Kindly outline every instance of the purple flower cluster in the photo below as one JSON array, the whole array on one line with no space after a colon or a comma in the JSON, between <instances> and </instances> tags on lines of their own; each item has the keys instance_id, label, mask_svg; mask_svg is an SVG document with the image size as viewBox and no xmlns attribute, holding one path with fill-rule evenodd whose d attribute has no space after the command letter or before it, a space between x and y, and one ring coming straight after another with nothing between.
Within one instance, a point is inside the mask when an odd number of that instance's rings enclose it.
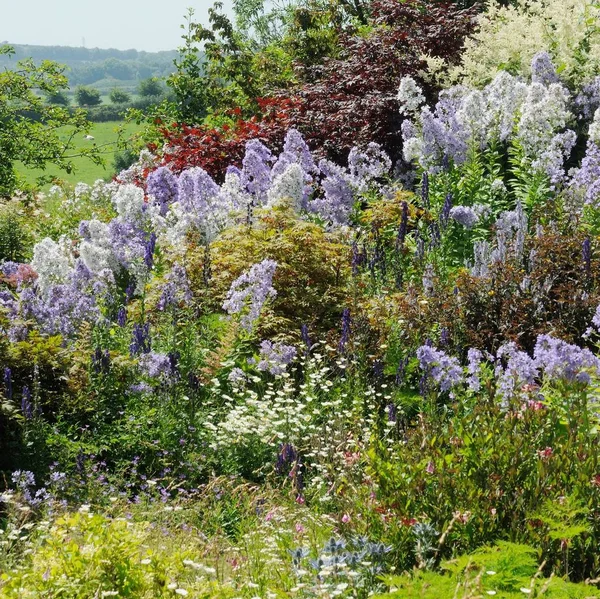
<instances>
[{"instance_id":1,"label":"purple flower cluster","mask_svg":"<svg viewBox=\"0 0 600 599\"><path fill-rule=\"evenodd\" d=\"M537 365L544 374L545 380L562 380L568 382L575 381L586 384L590 382L590 375L586 370L593 370L596 374L600 374L600 360L589 350L565 342L547 335L539 335L534 350L534 357Z\"/></svg>"},{"instance_id":2,"label":"purple flower cluster","mask_svg":"<svg viewBox=\"0 0 600 599\"><path fill-rule=\"evenodd\" d=\"M166 284L163 286L161 296L157 305L159 310L164 311L170 307L184 305L191 301L193 296L185 268L179 264L175 264L166 277Z\"/></svg>"},{"instance_id":3,"label":"purple flower cluster","mask_svg":"<svg viewBox=\"0 0 600 599\"><path fill-rule=\"evenodd\" d=\"M271 173L272 165L275 159L270 150L258 140L250 140L246 145L246 152L242 163L241 180L246 189L255 199L256 204L260 206L266 204L268 191L271 184Z\"/></svg>"},{"instance_id":4,"label":"purple flower cluster","mask_svg":"<svg viewBox=\"0 0 600 599\"><path fill-rule=\"evenodd\" d=\"M284 373L288 365L292 362L296 355L297 351L295 347L279 343L274 343L268 340L262 340L260 348L259 360L257 366L258 369L276 376Z\"/></svg>"},{"instance_id":5,"label":"purple flower cluster","mask_svg":"<svg viewBox=\"0 0 600 599\"><path fill-rule=\"evenodd\" d=\"M148 354L151 350L150 323L140 324L136 323L133 328L132 335L132 340L130 346L130 353L132 356L142 354Z\"/></svg>"},{"instance_id":6,"label":"purple flower cluster","mask_svg":"<svg viewBox=\"0 0 600 599\"><path fill-rule=\"evenodd\" d=\"M348 159L348 164L351 176L360 184L382 178L388 174L392 166L391 160L378 143L372 142L363 151L355 147L350 151Z\"/></svg>"},{"instance_id":7,"label":"purple flower cluster","mask_svg":"<svg viewBox=\"0 0 600 599\"><path fill-rule=\"evenodd\" d=\"M433 380L439 387L442 392L448 391L463 381L463 372L457 358L449 356L443 351L426 344L417 349L416 353L420 367L424 372L424 376Z\"/></svg>"},{"instance_id":8,"label":"purple flower cluster","mask_svg":"<svg viewBox=\"0 0 600 599\"><path fill-rule=\"evenodd\" d=\"M22 319L34 319L45 334L60 334L67 338L73 337L83 322L97 322L101 316L96 300L106 295L107 287L99 280L94 278L91 272L82 262L78 261L67 282L48 287L43 293L38 289L27 287L22 290L19 297L18 317Z\"/></svg>"},{"instance_id":9,"label":"purple flower cluster","mask_svg":"<svg viewBox=\"0 0 600 599\"><path fill-rule=\"evenodd\" d=\"M475 211L471 207L458 205L451 208L449 212L449 217L461 225L468 229L472 229L479 221L479 217Z\"/></svg>"},{"instance_id":10,"label":"purple flower cluster","mask_svg":"<svg viewBox=\"0 0 600 599\"><path fill-rule=\"evenodd\" d=\"M537 362L526 353L519 350L514 342L510 342L503 345L498 349L495 373L498 385L498 393L504 404L519 390L525 385L530 384L534 384L539 374Z\"/></svg>"},{"instance_id":11,"label":"purple flower cluster","mask_svg":"<svg viewBox=\"0 0 600 599\"><path fill-rule=\"evenodd\" d=\"M178 200L179 192L179 184L177 176L173 174L169 168L165 167L160 167L148 175L146 182L147 193L153 197L156 203L160 208L160 213L163 217L168 209L169 205Z\"/></svg>"},{"instance_id":12,"label":"purple flower cluster","mask_svg":"<svg viewBox=\"0 0 600 599\"><path fill-rule=\"evenodd\" d=\"M18 470L13 473L11 478L16 487L21 493L26 503L31 507L36 508L47 502L50 499L50 495L44 487L41 488L34 492L35 484L35 478L32 472Z\"/></svg>"},{"instance_id":13,"label":"purple flower cluster","mask_svg":"<svg viewBox=\"0 0 600 599\"><path fill-rule=\"evenodd\" d=\"M345 169L327 160L321 160L319 164L320 171L324 177L321 182L321 188L323 193L322 197L314 198L309 204L309 209L322 217L325 221L329 221L337 225L346 224L355 200L353 181L351 177Z\"/></svg>"},{"instance_id":14,"label":"purple flower cluster","mask_svg":"<svg viewBox=\"0 0 600 599\"><path fill-rule=\"evenodd\" d=\"M172 357L166 354L153 352L149 352L142 355L139 360L139 365L141 370L144 375L150 378L159 380L167 380L173 377L174 371Z\"/></svg>"},{"instance_id":15,"label":"purple flower cluster","mask_svg":"<svg viewBox=\"0 0 600 599\"><path fill-rule=\"evenodd\" d=\"M481 368L481 363L483 358L483 354L480 350L473 348L469 348L467 356L468 361L467 370L468 376L466 380L468 386L472 391L477 392L480 390L481 385L479 376Z\"/></svg>"},{"instance_id":16,"label":"purple flower cluster","mask_svg":"<svg viewBox=\"0 0 600 599\"><path fill-rule=\"evenodd\" d=\"M596 144L590 141L587 145L587 149L586 154L582 161L580 168L575 170L568 186L572 195L582 195L583 203L597 208L600 203L600 147Z\"/></svg>"},{"instance_id":17,"label":"purple flower cluster","mask_svg":"<svg viewBox=\"0 0 600 599\"><path fill-rule=\"evenodd\" d=\"M574 102L579 118L587 122L592 119L597 109L600 108L600 76L598 76L583 86L580 92L575 98Z\"/></svg>"},{"instance_id":18,"label":"purple flower cluster","mask_svg":"<svg viewBox=\"0 0 600 599\"><path fill-rule=\"evenodd\" d=\"M254 265L233 282L228 292L227 297L222 307L229 315L242 314L240 321L243 328L250 331L258 318L264 304L269 297L274 297L277 293L272 284L277 264L274 260L266 259Z\"/></svg>"},{"instance_id":19,"label":"purple flower cluster","mask_svg":"<svg viewBox=\"0 0 600 599\"><path fill-rule=\"evenodd\" d=\"M548 52L542 51L534 55L531 64L531 78L533 83L540 83L546 86L560 82L559 78L551 58Z\"/></svg>"}]
</instances>

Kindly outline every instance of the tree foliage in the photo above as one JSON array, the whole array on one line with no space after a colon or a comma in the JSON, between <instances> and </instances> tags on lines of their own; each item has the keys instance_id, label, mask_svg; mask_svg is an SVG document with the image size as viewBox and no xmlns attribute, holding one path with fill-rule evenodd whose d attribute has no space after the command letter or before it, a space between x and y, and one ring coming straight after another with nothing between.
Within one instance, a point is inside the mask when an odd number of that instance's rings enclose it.
<instances>
[{"instance_id":1,"label":"tree foliage","mask_svg":"<svg viewBox=\"0 0 600 599\"><path fill-rule=\"evenodd\" d=\"M140 96L147 97L158 97L163 93L164 89L161 80L155 77L142 80L138 85L138 92Z\"/></svg>"},{"instance_id":2,"label":"tree foliage","mask_svg":"<svg viewBox=\"0 0 600 599\"><path fill-rule=\"evenodd\" d=\"M18 188L18 177L14 165L19 160L25 167L44 168L49 162L70 173L73 169L72 158L84 154L97 163L102 162L96 148L74 151L74 139L91 128L84 111L78 110L71 112L65 107L45 103L45 96L51 96L65 89L67 85L67 79L63 73L64 67L50 61L44 61L37 66L30 60L18 62L16 70L5 70L0 73L0 164L0 197L8 197ZM0 54L12 55L12 47L1 46Z\"/></svg>"},{"instance_id":3,"label":"tree foliage","mask_svg":"<svg viewBox=\"0 0 600 599\"><path fill-rule=\"evenodd\" d=\"M111 90L109 97L113 104L123 104L127 103L131 101L131 96L126 90L115 88Z\"/></svg>"},{"instance_id":4,"label":"tree foliage","mask_svg":"<svg viewBox=\"0 0 600 599\"><path fill-rule=\"evenodd\" d=\"M87 107L96 106L101 103L101 96L100 92L96 89L91 87L83 86L78 86L75 93L75 98L78 105L82 107Z\"/></svg>"}]
</instances>

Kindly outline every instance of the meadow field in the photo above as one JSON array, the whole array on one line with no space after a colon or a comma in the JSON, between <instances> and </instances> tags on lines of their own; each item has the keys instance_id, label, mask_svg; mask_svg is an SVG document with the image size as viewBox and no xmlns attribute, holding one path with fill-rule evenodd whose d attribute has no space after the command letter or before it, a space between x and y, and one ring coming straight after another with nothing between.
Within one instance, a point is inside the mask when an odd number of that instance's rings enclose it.
<instances>
[{"instance_id":1,"label":"meadow field","mask_svg":"<svg viewBox=\"0 0 600 599\"><path fill-rule=\"evenodd\" d=\"M115 174L113 165L114 155L117 150L117 143L119 139L128 140L141 131L142 126L134 123L116 122L107 122L103 123L95 123L89 134L95 138L88 141L82 134L77 138L74 150L76 154L78 148L87 148L91 146L96 146L100 149L100 153L104 160L104 165L96 165L85 157L73 158L74 170L71 174L49 165L46 169L35 169L17 168L18 172L28 184L34 185L40 176L49 176L55 178L55 182L62 182L74 185L79 182L84 182L90 184L99 179L109 179ZM54 183L47 183L41 189L46 190Z\"/></svg>"}]
</instances>

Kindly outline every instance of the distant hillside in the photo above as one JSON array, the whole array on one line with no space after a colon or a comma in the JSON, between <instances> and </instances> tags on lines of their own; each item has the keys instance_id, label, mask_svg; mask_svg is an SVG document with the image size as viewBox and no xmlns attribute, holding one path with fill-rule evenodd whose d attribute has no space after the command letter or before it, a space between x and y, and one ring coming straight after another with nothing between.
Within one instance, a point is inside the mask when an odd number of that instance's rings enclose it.
<instances>
[{"instance_id":1,"label":"distant hillside","mask_svg":"<svg viewBox=\"0 0 600 599\"><path fill-rule=\"evenodd\" d=\"M80 85L95 85L103 91L108 88L117 87L129 89L135 86L137 81L151 77L165 77L174 71L173 61L178 55L177 51L149 52L132 50L126 50L57 46L11 45L15 48L15 55L11 58L0 55L0 68L12 68L19 59L32 58L37 62L44 60L52 60L68 66L67 74L71 88Z\"/></svg>"}]
</instances>

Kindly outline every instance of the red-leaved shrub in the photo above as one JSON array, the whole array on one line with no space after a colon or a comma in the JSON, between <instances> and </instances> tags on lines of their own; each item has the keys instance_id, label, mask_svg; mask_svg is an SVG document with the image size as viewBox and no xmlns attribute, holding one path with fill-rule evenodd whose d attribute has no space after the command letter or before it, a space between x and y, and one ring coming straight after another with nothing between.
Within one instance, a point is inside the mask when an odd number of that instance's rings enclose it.
<instances>
[{"instance_id":1,"label":"red-leaved shrub","mask_svg":"<svg viewBox=\"0 0 600 599\"><path fill-rule=\"evenodd\" d=\"M316 155L343 162L352 146L378 141L393 159L399 159L401 150L400 117L396 96L398 85L403 76L410 75L420 82L429 98L433 98L438 91L420 75L426 66L421 57L425 53L446 59L450 63L458 59L463 40L474 29L475 8L460 10L453 4L437 4L421 0L372 0L371 31L364 36L349 35L341 39L342 52L339 58L327 59L323 65L309 68L298 66L298 74L305 83L298 88L258 100L259 114L249 119L241 119L241 110L228 115L234 119L234 125L217 128L176 125L162 129L167 145L163 162L177 172L192 166L200 166L217 179L222 179L226 166L241 163L247 140L257 138L275 151L279 150L289 127L295 127L301 132Z\"/></svg>"}]
</instances>

